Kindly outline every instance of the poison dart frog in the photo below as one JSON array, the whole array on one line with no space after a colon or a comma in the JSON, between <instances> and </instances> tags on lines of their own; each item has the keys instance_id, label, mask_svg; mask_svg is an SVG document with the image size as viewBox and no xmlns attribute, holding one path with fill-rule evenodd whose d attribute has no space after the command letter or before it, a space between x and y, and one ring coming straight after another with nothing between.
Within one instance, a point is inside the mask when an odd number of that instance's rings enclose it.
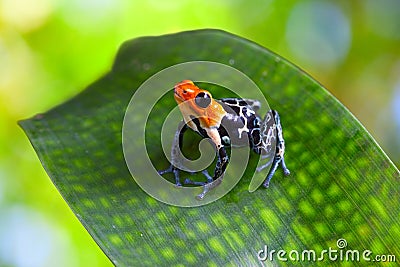
<instances>
[{"instance_id":1,"label":"poison dart frog","mask_svg":"<svg viewBox=\"0 0 400 267\"><path fill-rule=\"evenodd\" d=\"M179 174L179 153L185 131L189 128L195 131L203 138L209 138L216 147L217 160L213 176L209 175L207 170L201 171L207 177L207 182L197 182L186 179L184 183L187 184L204 185L203 192L196 197L203 199L207 192L219 184L220 184L229 160L225 147L232 146L237 146L237 147L249 145L254 152L263 156L273 155L271 168L263 184L265 188L268 187L271 179L280 164L285 175L289 175L290 171L286 166L284 158L285 146L280 119L278 112L274 110L269 110L263 120L256 112L260 107L260 102L257 100L234 98L213 99L211 93L198 87L191 80L185 80L176 84L174 88L174 97L182 114L183 119L175 135L171 151L171 164L168 169L159 171L160 175L171 172L174 174L177 186L181 186ZM258 172L269 166L271 162L268 162L257 169ZM272 147L274 138L276 146Z\"/></svg>"}]
</instances>

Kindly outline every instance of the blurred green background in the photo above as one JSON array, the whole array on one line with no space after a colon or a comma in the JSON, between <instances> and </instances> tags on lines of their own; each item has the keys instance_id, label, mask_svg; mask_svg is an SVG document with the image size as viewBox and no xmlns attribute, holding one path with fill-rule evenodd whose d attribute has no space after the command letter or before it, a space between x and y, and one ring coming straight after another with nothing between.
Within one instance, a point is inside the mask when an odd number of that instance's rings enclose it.
<instances>
[{"instance_id":1,"label":"blurred green background","mask_svg":"<svg viewBox=\"0 0 400 267\"><path fill-rule=\"evenodd\" d=\"M400 0L332 1L267 1L223 0L207 1L177 1L51 0L0 0L0 232L0 266L112 266L108 260L76 219L45 173L29 142L15 122L47 110L69 99L109 70L119 46L125 40L146 35L158 35L199 28L216 28L223 29L254 41L285 57L309 73L350 109L352 113L363 123L398 167L400 162Z\"/></svg>"}]
</instances>

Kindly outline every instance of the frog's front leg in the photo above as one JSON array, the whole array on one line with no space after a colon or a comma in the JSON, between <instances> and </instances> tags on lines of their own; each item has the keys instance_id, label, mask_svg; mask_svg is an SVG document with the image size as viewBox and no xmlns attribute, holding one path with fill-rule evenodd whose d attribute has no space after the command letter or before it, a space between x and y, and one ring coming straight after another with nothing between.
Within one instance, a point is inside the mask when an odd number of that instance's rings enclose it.
<instances>
[{"instance_id":1,"label":"frog's front leg","mask_svg":"<svg viewBox=\"0 0 400 267\"><path fill-rule=\"evenodd\" d=\"M194 181L188 178L186 179L184 183L187 184L197 185L204 186L211 183L221 177L225 171L227 165L229 161L229 157L226 155L226 151L224 147L222 145L222 147L218 149L217 157L218 156L213 176L210 175L207 170L203 170L202 173L207 179L207 181L205 182L200 182Z\"/></svg>"},{"instance_id":2,"label":"frog's front leg","mask_svg":"<svg viewBox=\"0 0 400 267\"><path fill-rule=\"evenodd\" d=\"M207 134L216 146L217 152L217 160L213 176L211 177L206 170L202 172L207 178L207 182L196 182L189 179L185 179L185 184L189 184L202 185L203 187L203 192L196 197L200 200L203 199L206 194L211 190L219 185L222 181L223 176L229 160L225 147L222 144L220 136L218 131L215 127L211 129L206 129Z\"/></svg>"},{"instance_id":3,"label":"frog's front leg","mask_svg":"<svg viewBox=\"0 0 400 267\"><path fill-rule=\"evenodd\" d=\"M203 186L203 192L196 197L200 200L202 200L209 191L221 184L225 170L229 161L229 157L227 155L224 146L222 146L218 148L218 157L216 165L214 172L214 174L211 181L209 179Z\"/></svg>"},{"instance_id":4,"label":"frog's front leg","mask_svg":"<svg viewBox=\"0 0 400 267\"><path fill-rule=\"evenodd\" d=\"M171 148L171 164L167 169L159 171L157 172L161 175L172 172L173 173L175 178L175 182L177 186L181 186L182 185L180 181L179 173L179 169L176 167L182 165L181 159L182 159L180 155L181 155L180 149L182 146L183 140L183 136L188 127L184 122L185 121L181 121L175 134Z\"/></svg>"}]
</instances>

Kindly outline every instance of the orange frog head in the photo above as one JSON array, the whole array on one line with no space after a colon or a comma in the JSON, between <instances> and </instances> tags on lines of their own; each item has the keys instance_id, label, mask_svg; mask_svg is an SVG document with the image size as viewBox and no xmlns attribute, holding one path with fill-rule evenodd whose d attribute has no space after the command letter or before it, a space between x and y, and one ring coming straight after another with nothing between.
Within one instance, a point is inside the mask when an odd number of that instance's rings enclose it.
<instances>
[{"instance_id":1,"label":"orange frog head","mask_svg":"<svg viewBox=\"0 0 400 267\"><path fill-rule=\"evenodd\" d=\"M179 106L181 112L184 118L185 122L189 126L196 131L196 127L192 121L192 118L198 118L200 122L200 126L205 129L206 128L219 128L222 118L225 116L226 112L220 104L212 98L212 95L208 91L201 89L195 85L191 80L185 80L175 85L174 90L174 97Z\"/></svg>"}]
</instances>

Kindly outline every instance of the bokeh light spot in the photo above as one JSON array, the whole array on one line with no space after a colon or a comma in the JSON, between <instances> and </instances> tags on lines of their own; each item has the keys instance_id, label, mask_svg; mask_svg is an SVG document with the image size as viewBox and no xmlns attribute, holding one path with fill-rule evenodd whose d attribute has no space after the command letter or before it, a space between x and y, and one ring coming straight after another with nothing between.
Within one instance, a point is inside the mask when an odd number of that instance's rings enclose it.
<instances>
[{"instance_id":1,"label":"bokeh light spot","mask_svg":"<svg viewBox=\"0 0 400 267\"><path fill-rule=\"evenodd\" d=\"M53 0L4 0L0 2L0 16L5 20L7 24L11 25L21 31L26 32L33 30L39 27L45 23L47 19L53 11L54 7Z\"/></svg>"},{"instance_id":2,"label":"bokeh light spot","mask_svg":"<svg viewBox=\"0 0 400 267\"><path fill-rule=\"evenodd\" d=\"M390 147L395 158L400 158L400 140L399 136L400 130L400 78L399 78L395 86L393 96L392 105L394 120L395 127L394 134L394 138L391 140L395 141L390 145Z\"/></svg>"},{"instance_id":3,"label":"bokeh light spot","mask_svg":"<svg viewBox=\"0 0 400 267\"><path fill-rule=\"evenodd\" d=\"M0 265L25 267L46 266L72 266L76 264L74 260L70 259L71 253L69 249L71 245L67 236L52 225L43 217L39 213L17 206L1 210L0 233Z\"/></svg>"},{"instance_id":4,"label":"bokeh light spot","mask_svg":"<svg viewBox=\"0 0 400 267\"><path fill-rule=\"evenodd\" d=\"M400 130L400 78L395 87L393 100L392 104L394 113L395 120L399 130Z\"/></svg>"},{"instance_id":5,"label":"bokeh light spot","mask_svg":"<svg viewBox=\"0 0 400 267\"><path fill-rule=\"evenodd\" d=\"M292 53L301 60L309 64L316 66L324 66L328 67L336 65L345 58L349 49L351 40L351 32L348 19L338 7L331 3L325 2L318 2L302 2L295 5L290 14L286 28L286 39Z\"/></svg>"},{"instance_id":6,"label":"bokeh light spot","mask_svg":"<svg viewBox=\"0 0 400 267\"><path fill-rule=\"evenodd\" d=\"M387 38L396 39L400 39L400 1L396 0L382 0L378 1L374 0L363 1L366 17L366 23L370 29L379 35Z\"/></svg>"}]
</instances>

